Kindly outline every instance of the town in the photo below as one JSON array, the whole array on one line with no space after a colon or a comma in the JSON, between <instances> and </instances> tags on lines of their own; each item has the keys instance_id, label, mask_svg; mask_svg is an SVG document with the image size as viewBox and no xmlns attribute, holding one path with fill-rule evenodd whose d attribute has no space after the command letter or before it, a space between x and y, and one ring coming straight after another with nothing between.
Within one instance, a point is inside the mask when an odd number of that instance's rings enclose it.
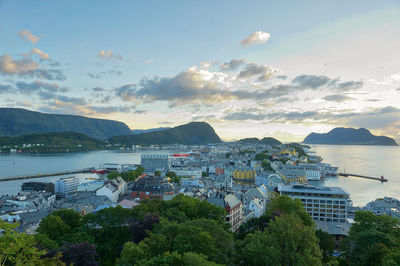
<instances>
[{"instance_id":1,"label":"town","mask_svg":"<svg viewBox=\"0 0 400 266\"><path fill-rule=\"evenodd\" d=\"M226 220L232 232L237 231L241 225L252 218L262 216L268 207L269 200L278 194L301 200L304 208L311 216L317 227L334 236L336 247L341 240L348 235L354 213L358 208L352 207L349 194L340 188L310 185L309 183L337 175L338 168L322 162L322 158L315 155L304 145L294 144L269 145L243 142L198 146L177 145L164 147L153 146L142 155L140 165L128 164L105 163L99 168L92 170L91 177L83 180L75 176L62 177L54 183L26 182L22 185L21 192L16 195L2 195L0 199L0 219L10 222L19 222L18 231L34 234L41 220L53 211L60 209L71 209L83 215L119 205L124 208L132 208L147 199L156 199L169 200L179 194L199 199L223 208L226 214ZM386 214L398 217L399 202L395 199L385 198L369 204L365 208L379 215ZM156 153L161 148L186 151L182 153L168 154Z\"/></svg>"}]
</instances>

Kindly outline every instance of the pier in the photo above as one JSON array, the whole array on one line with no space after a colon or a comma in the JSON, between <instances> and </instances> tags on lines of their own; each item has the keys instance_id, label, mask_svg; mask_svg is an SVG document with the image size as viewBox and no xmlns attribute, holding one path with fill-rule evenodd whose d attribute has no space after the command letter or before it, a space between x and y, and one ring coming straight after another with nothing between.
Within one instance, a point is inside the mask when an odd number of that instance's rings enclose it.
<instances>
[{"instance_id":1,"label":"pier","mask_svg":"<svg viewBox=\"0 0 400 266\"><path fill-rule=\"evenodd\" d=\"M380 178L367 176L355 174L345 173L340 173L337 175L347 177L351 176L356 177L368 179L375 180L383 182L388 182L388 180L384 178L383 174Z\"/></svg>"},{"instance_id":2,"label":"pier","mask_svg":"<svg viewBox=\"0 0 400 266\"><path fill-rule=\"evenodd\" d=\"M0 182L11 181L27 179L41 178L45 177L56 176L74 174L83 173L87 173L91 172L94 168L84 168L84 169L68 171L57 172L49 173L38 174L30 175L16 176L12 177L0 178Z\"/></svg>"}]
</instances>

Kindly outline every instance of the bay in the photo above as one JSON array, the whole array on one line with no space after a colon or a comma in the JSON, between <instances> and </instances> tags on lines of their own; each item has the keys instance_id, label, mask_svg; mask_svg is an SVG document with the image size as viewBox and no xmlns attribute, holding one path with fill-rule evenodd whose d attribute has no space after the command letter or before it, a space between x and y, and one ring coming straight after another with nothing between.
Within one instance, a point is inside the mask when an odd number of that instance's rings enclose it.
<instances>
[{"instance_id":1,"label":"bay","mask_svg":"<svg viewBox=\"0 0 400 266\"><path fill-rule=\"evenodd\" d=\"M104 163L133 164L140 164L140 159L142 154L171 154L172 150L150 150L128 151L121 151L107 150L105 151L75 152L57 153L0 153L0 179L12 176L29 175L44 173L50 173L71 170L77 170L92 167L98 167ZM14 181L0 182L0 195L5 194L14 195L20 192L21 184L28 181L43 182L53 182L64 176L57 176L53 177L39 178L25 180L18 180ZM82 174L81 177L95 177L97 174Z\"/></svg>"},{"instance_id":2,"label":"bay","mask_svg":"<svg viewBox=\"0 0 400 266\"><path fill-rule=\"evenodd\" d=\"M375 146L353 145L313 145L311 150L323 158L323 162L339 167L339 172L343 172L368 176L379 177L383 175L389 182L382 183L378 181L354 177L331 177L319 183L325 186L333 186L340 187L349 193L354 206L363 206L367 203L378 198L382 198L385 196L393 197L400 199L400 146Z\"/></svg>"}]
</instances>

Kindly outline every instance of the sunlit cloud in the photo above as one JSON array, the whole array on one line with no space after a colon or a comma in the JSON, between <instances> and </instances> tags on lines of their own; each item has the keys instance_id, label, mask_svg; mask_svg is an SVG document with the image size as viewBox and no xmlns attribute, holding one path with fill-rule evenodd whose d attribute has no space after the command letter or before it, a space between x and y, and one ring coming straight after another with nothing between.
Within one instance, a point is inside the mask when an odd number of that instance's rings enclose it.
<instances>
[{"instance_id":1,"label":"sunlit cloud","mask_svg":"<svg viewBox=\"0 0 400 266\"><path fill-rule=\"evenodd\" d=\"M33 43L37 43L40 39L39 37L33 34L28 30L23 30L19 32L19 36L25 40L30 42Z\"/></svg>"},{"instance_id":2,"label":"sunlit cloud","mask_svg":"<svg viewBox=\"0 0 400 266\"><path fill-rule=\"evenodd\" d=\"M241 41L241 44L245 46L251 46L257 44L262 44L267 42L271 36L269 33L262 31L256 31L248 36L248 37Z\"/></svg>"}]
</instances>

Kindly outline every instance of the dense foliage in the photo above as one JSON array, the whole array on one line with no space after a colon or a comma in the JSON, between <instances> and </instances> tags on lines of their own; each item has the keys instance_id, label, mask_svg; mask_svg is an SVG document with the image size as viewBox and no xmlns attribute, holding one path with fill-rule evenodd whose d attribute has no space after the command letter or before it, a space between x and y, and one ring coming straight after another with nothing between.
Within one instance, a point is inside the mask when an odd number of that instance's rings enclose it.
<instances>
[{"instance_id":1,"label":"dense foliage","mask_svg":"<svg viewBox=\"0 0 400 266\"><path fill-rule=\"evenodd\" d=\"M398 265L400 261L400 236L398 220L387 216L376 216L369 212L357 212L350 234L342 243L342 255L339 259L331 256L333 249L333 237L324 232L316 229L310 216L306 213L299 200L294 200L286 196L276 196L269 203L266 213L260 217L251 219L240 227L238 233L232 233L224 220L224 210L206 202L179 194L170 201L154 200L145 200L131 210L118 207L105 209L83 216L71 210L61 210L55 211L42 220L35 236L14 232L14 226L1 221L0 229L4 230L0 238L0 263L7 265L21 264L38 265L186 265L349 265Z\"/></svg>"},{"instance_id":2,"label":"dense foliage","mask_svg":"<svg viewBox=\"0 0 400 266\"><path fill-rule=\"evenodd\" d=\"M126 181L127 182L135 181L136 179L144 173L144 168L140 166L135 170L134 170L126 172L120 172L122 173L116 172L111 172L107 174L107 178L110 179L114 179L118 177L120 177Z\"/></svg>"}]
</instances>

